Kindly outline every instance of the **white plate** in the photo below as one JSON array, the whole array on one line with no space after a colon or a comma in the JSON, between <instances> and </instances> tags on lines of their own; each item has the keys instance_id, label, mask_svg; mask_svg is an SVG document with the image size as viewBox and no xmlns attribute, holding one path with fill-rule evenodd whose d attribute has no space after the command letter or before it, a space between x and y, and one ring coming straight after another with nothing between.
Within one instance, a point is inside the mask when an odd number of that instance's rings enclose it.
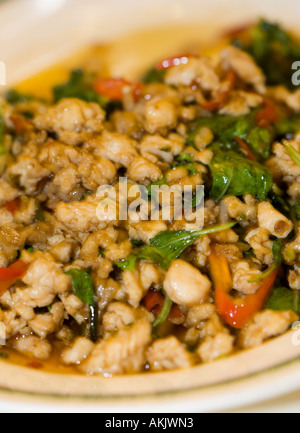
<instances>
[{"instance_id":1,"label":"white plate","mask_svg":"<svg viewBox=\"0 0 300 433\"><path fill-rule=\"evenodd\" d=\"M31 410L36 411L99 411L108 413L121 412L203 412L233 409L279 396L300 389L299 360L300 346L292 343L293 331L258 348L215 363L194 368L188 371L172 372L150 376L144 375L109 379L72 376L61 376L18 367L2 362L0 366L0 410L5 411ZM0 34L1 42L0 61L5 62L7 69L7 81L9 85L17 82L77 51L87 45L96 41L105 42L134 30L199 22L199 33L205 29L206 38L222 27L234 26L263 17L280 21L293 28L297 27L300 8L298 0L210 0L206 2L194 0L11 0L0 7Z\"/></svg>"}]
</instances>

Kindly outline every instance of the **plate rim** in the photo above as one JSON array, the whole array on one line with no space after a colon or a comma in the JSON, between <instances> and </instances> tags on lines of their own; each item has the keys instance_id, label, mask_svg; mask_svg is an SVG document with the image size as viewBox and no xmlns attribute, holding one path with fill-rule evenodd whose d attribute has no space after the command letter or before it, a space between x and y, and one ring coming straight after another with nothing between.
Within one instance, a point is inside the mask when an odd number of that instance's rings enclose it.
<instances>
[{"instance_id":1,"label":"plate rim","mask_svg":"<svg viewBox=\"0 0 300 433\"><path fill-rule=\"evenodd\" d=\"M0 388L0 413L5 411L27 411L33 409L37 412L50 412L77 413L94 412L110 414L119 413L164 413L213 413L238 409L255 404L266 403L270 400L281 397L298 390L300 385L300 378L299 374L300 358L298 358L269 370L250 376L224 383L192 390L188 390L175 393L167 393L163 395L139 396L132 398L121 397L117 398L92 397L86 398L41 395L9 390ZM272 389L265 384L272 383Z\"/></svg>"},{"instance_id":2,"label":"plate rim","mask_svg":"<svg viewBox=\"0 0 300 433\"><path fill-rule=\"evenodd\" d=\"M24 393L30 395L41 396L53 396L65 398L86 399L96 398L101 401L110 400L145 398L156 396L185 395L191 392L200 391L207 388L212 389L225 384L236 383L245 379L277 370L300 359L300 345L292 342L295 335L295 330L291 330L283 335L266 342L260 346L240 352L229 357L211 363L193 367L189 369L165 372L115 376L108 378L97 376L88 376L68 374L61 374L35 370L28 367L14 365L5 360L0 360L0 389Z\"/></svg>"}]
</instances>

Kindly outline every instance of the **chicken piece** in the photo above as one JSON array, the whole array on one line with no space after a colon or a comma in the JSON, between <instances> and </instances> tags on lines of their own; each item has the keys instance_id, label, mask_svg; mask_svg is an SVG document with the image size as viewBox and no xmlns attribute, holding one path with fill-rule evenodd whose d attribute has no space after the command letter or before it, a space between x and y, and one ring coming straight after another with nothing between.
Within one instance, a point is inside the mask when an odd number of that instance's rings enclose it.
<instances>
[{"instance_id":1,"label":"chicken piece","mask_svg":"<svg viewBox=\"0 0 300 433\"><path fill-rule=\"evenodd\" d=\"M149 244L151 239L152 239L156 236L161 232L167 230L167 226L165 222L161 221L145 221L138 223L134 223L129 226L129 234L130 238L136 240L140 240L145 243Z\"/></svg>"},{"instance_id":2,"label":"chicken piece","mask_svg":"<svg viewBox=\"0 0 300 433\"><path fill-rule=\"evenodd\" d=\"M128 303L135 308L137 308L145 294L145 291L141 282L140 277L138 271L133 271L125 270L122 275L122 290L128 299Z\"/></svg>"},{"instance_id":3,"label":"chicken piece","mask_svg":"<svg viewBox=\"0 0 300 433\"><path fill-rule=\"evenodd\" d=\"M18 182L19 186L25 190L26 195L30 196L37 192L39 182L49 177L51 173L49 170L41 166L37 160L33 157L26 155L22 155L17 158L17 162L9 166L8 172L11 176L16 177Z\"/></svg>"},{"instance_id":4,"label":"chicken piece","mask_svg":"<svg viewBox=\"0 0 300 433\"><path fill-rule=\"evenodd\" d=\"M171 134L166 138L163 137L157 134L153 135L146 135L142 140L140 147L142 156L154 163L156 163L161 160L170 164L174 161L174 158L182 152L184 148L184 140L179 135L175 134Z\"/></svg>"},{"instance_id":5,"label":"chicken piece","mask_svg":"<svg viewBox=\"0 0 300 433\"><path fill-rule=\"evenodd\" d=\"M230 217L238 220L247 221L251 221L256 222L257 216L257 199L253 196L249 194L249 195L244 196L244 203L238 198L234 196L230 196L226 197L222 200L222 204L224 204L226 208L227 212Z\"/></svg>"},{"instance_id":6,"label":"chicken piece","mask_svg":"<svg viewBox=\"0 0 300 433\"><path fill-rule=\"evenodd\" d=\"M105 118L105 113L99 105L95 103L88 103L79 99L67 98L61 101L56 105L48 109L46 113L36 117L34 123L37 129L56 133L61 141L67 144L73 145L77 145L81 143L91 136L92 133L98 133L102 131L103 127L103 122Z\"/></svg>"},{"instance_id":7,"label":"chicken piece","mask_svg":"<svg viewBox=\"0 0 300 433\"><path fill-rule=\"evenodd\" d=\"M167 99L162 99L158 97L153 99L146 103L144 111L145 111L145 128L148 133L154 134L163 130L164 128L173 129L176 127L179 113L177 108L174 103Z\"/></svg>"},{"instance_id":8,"label":"chicken piece","mask_svg":"<svg viewBox=\"0 0 300 433\"><path fill-rule=\"evenodd\" d=\"M61 302L57 302L52 305L50 312L45 314L37 314L35 318L28 323L33 332L41 338L45 339L49 335L53 333L58 331L61 326L63 322L64 316L64 307Z\"/></svg>"},{"instance_id":9,"label":"chicken piece","mask_svg":"<svg viewBox=\"0 0 300 433\"><path fill-rule=\"evenodd\" d=\"M193 356L179 340L176 337L172 336L164 339L157 340L151 345L147 351L146 357L150 367L150 370L155 372L162 371L180 369L189 368L193 366L194 362Z\"/></svg>"},{"instance_id":10,"label":"chicken piece","mask_svg":"<svg viewBox=\"0 0 300 433\"><path fill-rule=\"evenodd\" d=\"M80 371L89 375L103 375L126 374L141 372L146 362L145 352L152 339L151 335L152 329L151 325L146 321L139 321L132 326L122 329L118 334L107 339L99 342L89 357L79 367Z\"/></svg>"},{"instance_id":11,"label":"chicken piece","mask_svg":"<svg viewBox=\"0 0 300 433\"><path fill-rule=\"evenodd\" d=\"M50 356L52 352L52 345L47 340L36 337L37 336L29 335L31 336L26 336L22 338L17 338L13 346L13 348L27 357L42 360L47 360Z\"/></svg>"},{"instance_id":12,"label":"chicken piece","mask_svg":"<svg viewBox=\"0 0 300 433\"><path fill-rule=\"evenodd\" d=\"M103 317L103 328L105 332L110 333L118 331L135 322L136 320L136 310L128 305L124 303L118 302L114 302L109 304L106 312Z\"/></svg>"},{"instance_id":13,"label":"chicken piece","mask_svg":"<svg viewBox=\"0 0 300 433\"><path fill-rule=\"evenodd\" d=\"M263 101L262 96L256 94L243 91L233 91L227 103L219 110L219 114L223 115L236 116L244 116L250 113L252 109L262 105Z\"/></svg>"},{"instance_id":14,"label":"chicken piece","mask_svg":"<svg viewBox=\"0 0 300 433\"><path fill-rule=\"evenodd\" d=\"M262 70L258 67L253 58L247 53L233 46L229 46L223 51L222 56L222 65L224 69L229 70L233 70L239 77L243 81L248 84L252 85L258 93L265 94L266 90L265 84L266 80Z\"/></svg>"},{"instance_id":15,"label":"chicken piece","mask_svg":"<svg viewBox=\"0 0 300 433\"><path fill-rule=\"evenodd\" d=\"M89 142L90 147L95 149L95 154L115 163L120 164L125 167L128 168L133 159L138 156L136 148L136 142L124 134L114 132L110 132L105 130L101 136L95 140Z\"/></svg>"},{"instance_id":16,"label":"chicken piece","mask_svg":"<svg viewBox=\"0 0 300 433\"><path fill-rule=\"evenodd\" d=\"M273 242L270 239L270 234L268 230L264 228L257 228L249 231L244 241L248 242L253 250L256 257L261 263L268 265L272 264L274 260L272 250L272 246Z\"/></svg>"},{"instance_id":17,"label":"chicken piece","mask_svg":"<svg viewBox=\"0 0 300 433\"><path fill-rule=\"evenodd\" d=\"M242 261L233 262L231 266L232 272L233 284L233 288L238 291L244 294L252 294L256 293L262 283L259 279L257 282L249 282L254 278L261 276L261 272L258 267L246 260L240 260Z\"/></svg>"},{"instance_id":18,"label":"chicken piece","mask_svg":"<svg viewBox=\"0 0 300 433\"><path fill-rule=\"evenodd\" d=\"M196 352L202 362L208 363L213 361L217 359L228 355L232 353L234 349L234 337L226 333L219 333L213 337L207 337L199 346Z\"/></svg>"},{"instance_id":19,"label":"chicken piece","mask_svg":"<svg viewBox=\"0 0 300 433\"><path fill-rule=\"evenodd\" d=\"M97 209L101 200L94 196L88 196L85 200L81 201L77 201L70 203L66 203L60 202L57 206L55 213L57 219L67 227L67 228L76 232L90 232L103 229L107 226L107 222L99 219Z\"/></svg>"},{"instance_id":20,"label":"chicken piece","mask_svg":"<svg viewBox=\"0 0 300 433\"><path fill-rule=\"evenodd\" d=\"M15 302L19 302L34 308L39 307L45 307L52 304L57 294L65 293L70 290L71 286L70 278L64 274L59 265L42 258L41 258L34 261L30 266L26 274L22 280L28 287L24 289L17 289L13 297Z\"/></svg>"},{"instance_id":21,"label":"chicken piece","mask_svg":"<svg viewBox=\"0 0 300 433\"><path fill-rule=\"evenodd\" d=\"M61 355L61 359L64 364L69 365L78 365L86 359L92 352L94 348L94 344L91 340L81 337L76 338L71 347L66 348Z\"/></svg>"},{"instance_id":22,"label":"chicken piece","mask_svg":"<svg viewBox=\"0 0 300 433\"><path fill-rule=\"evenodd\" d=\"M164 289L172 301L180 305L191 307L205 301L211 289L212 284L208 278L202 274L199 270L182 260L175 260L170 267L166 275L164 283Z\"/></svg>"},{"instance_id":23,"label":"chicken piece","mask_svg":"<svg viewBox=\"0 0 300 433\"><path fill-rule=\"evenodd\" d=\"M169 85L182 86L190 86L194 83L198 83L202 90L209 91L214 91L218 90L220 86L220 82L219 78L211 64L209 59L203 57L201 58L190 58L187 64L178 65L173 67L168 70L165 78L165 82Z\"/></svg>"},{"instance_id":24,"label":"chicken piece","mask_svg":"<svg viewBox=\"0 0 300 433\"><path fill-rule=\"evenodd\" d=\"M278 312L270 310L266 310L256 314L252 319L241 332L239 338L239 343L242 348L249 348L253 347L258 346L268 339L274 337L278 336L284 333L292 324L294 322L298 320L298 316L295 312L291 311L284 311Z\"/></svg>"},{"instance_id":25,"label":"chicken piece","mask_svg":"<svg viewBox=\"0 0 300 433\"><path fill-rule=\"evenodd\" d=\"M76 296L72 293L67 293L59 296L64 306L66 313L75 319L78 324L80 325L84 323L86 319L87 315L87 305L84 303Z\"/></svg>"},{"instance_id":26,"label":"chicken piece","mask_svg":"<svg viewBox=\"0 0 300 433\"><path fill-rule=\"evenodd\" d=\"M157 165L142 157L135 157L128 168L128 177L134 181L139 182L143 182L146 180L150 180L151 182L155 182L162 178L162 172Z\"/></svg>"},{"instance_id":27,"label":"chicken piece","mask_svg":"<svg viewBox=\"0 0 300 433\"><path fill-rule=\"evenodd\" d=\"M9 183L5 181L0 179L0 206L2 206L7 202L9 202L13 200L19 196L19 192L16 188L12 187Z\"/></svg>"}]
</instances>

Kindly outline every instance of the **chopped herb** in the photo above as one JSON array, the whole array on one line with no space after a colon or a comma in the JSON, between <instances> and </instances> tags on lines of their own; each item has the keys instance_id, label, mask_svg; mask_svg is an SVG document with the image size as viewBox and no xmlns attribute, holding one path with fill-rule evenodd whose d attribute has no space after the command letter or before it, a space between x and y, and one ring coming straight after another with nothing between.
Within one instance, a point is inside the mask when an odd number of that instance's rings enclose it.
<instances>
[{"instance_id":1,"label":"chopped herb","mask_svg":"<svg viewBox=\"0 0 300 433\"><path fill-rule=\"evenodd\" d=\"M167 294L165 297L165 300L163 308L160 314L156 320L153 325L154 328L161 326L168 318L170 314L173 304L173 303Z\"/></svg>"},{"instance_id":2,"label":"chopped herb","mask_svg":"<svg viewBox=\"0 0 300 433\"><path fill-rule=\"evenodd\" d=\"M130 255L127 259L123 259L115 262L116 266L121 269L124 270L128 270L132 271L135 270L136 262L138 258L138 256L134 255Z\"/></svg>"},{"instance_id":3,"label":"chopped herb","mask_svg":"<svg viewBox=\"0 0 300 433\"><path fill-rule=\"evenodd\" d=\"M287 288L283 287L278 287L280 288L275 288L271 295L265 308L270 309L276 311L286 311L290 310L295 311L298 315L300 312L300 299L298 291L293 291Z\"/></svg>"},{"instance_id":4,"label":"chopped herb","mask_svg":"<svg viewBox=\"0 0 300 433\"><path fill-rule=\"evenodd\" d=\"M277 139L284 137L287 138L291 138L300 131L300 119L299 115L295 115L293 116L285 117L281 119L278 120L275 125L276 135Z\"/></svg>"},{"instance_id":5,"label":"chopped herb","mask_svg":"<svg viewBox=\"0 0 300 433\"><path fill-rule=\"evenodd\" d=\"M296 260L297 256L297 255L296 251L292 248L288 246L283 250L283 257L286 262L290 263Z\"/></svg>"},{"instance_id":6,"label":"chopped herb","mask_svg":"<svg viewBox=\"0 0 300 433\"><path fill-rule=\"evenodd\" d=\"M93 193L92 191L88 190L83 193L79 200L80 201L84 201L87 197Z\"/></svg>"},{"instance_id":7,"label":"chopped herb","mask_svg":"<svg viewBox=\"0 0 300 433\"><path fill-rule=\"evenodd\" d=\"M197 208L203 204L203 201L205 196L204 187L200 193L195 192L193 193L192 202L192 206L193 208Z\"/></svg>"},{"instance_id":8,"label":"chopped herb","mask_svg":"<svg viewBox=\"0 0 300 433\"><path fill-rule=\"evenodd\" d=\"M103 258L105 258L105 253L106 255L105 249L101 247L99 247L99 256Z\"/></svg>"},{"instance_id":9,"label":"chopped herb","mask_svg":"<svg viewBox=\"0 0 300 433\"><path fill-rule=\"evenodd\" d=\"M9 355L8 354L4 352L0 352L0 358L5 359L5 360L9 359Z\"/></svg>"},{"instance_id":10,"label":"chopped herb","mask_svg":"<svg viewBox=\"0 0 300 433\"><path fill-rule=\"evenodd\" d=\"M278 186L274 183L273 183L272 187L268 195L268 197L274 207L282 213L289 218L291 217L291 212L292 210L290 206L283 197L283 193Z\"/></svg>"},{"instance_id":11,"label":"chopped herb","mask_svg":"<svg viewBox=\"0 0 300 433\"><path fill-rule=\"evenodd\" d=\"M294 62L299 60L300 56L300 43L294 38L279 25L265 20L261 20L258 24L250 29L249 36L245 42L237 38L232 42L252 55L257 63L263 70L267 78L267 85L284 85L290 89L294 88L291 78L291 67Z\"/></svg>"},{"instance_id":12,"label":"chopped herb","mask_svg":"<svg viewBox=\"0 0 300 433\"><path fill-rule=\"evenodd\" d=\"M81 301L90 305L95 305L95 301L94 296L95 296L94 289L94 284L92 279L90 275L86 272L82 270L74 269L68 270L66 274L72 277L74 293Z\"/></svg>"},{"instance_id":13,"label":"chopped herb","mask_svg":"<svg viewBox=\"0 0 300 433\"><path fill-rule=\"evenodd\" d=\"M152 187L155 186L169 185L169 183L167 181L166 177L161 178L163 179L158 180L158 181L153 183L148 187L147 188L148 193L149 197L150 199L152 195Z\"/></svg>"},{"instance_id":14,"label":"chopped herb","mask_svg":"<svg viewBox=\"0 0 300 433\"><path fill-rule=\"evenodd\" d=\"M128 258L119 260L115 262L115 265L119 268L123 270L125 270L134 271L136 266L136 262L138 259L138 255L130 255Z\"/></svg>"},{"instance_id":15,"label":"chopped herb","mask_svg":"<svg viewBox=\"0 0 300 433\"><path fill-rule=\"evenodd\" d=\"M296 220L299 221L300 219L300 201L298 202L292 206L292 209L294 213Z\"/></svg>"},{"instance_id":16,"label":"chopped herb","mask_svg":"<svg viewBox=\"0 0 300 433\"><path fill-rule=\"evenodd\" d=\"M237 142L236 139L244 140L258 159L265 160L269 158L271 151L271 147L274 140L274 135L270 129L258 127L255 120L260 109L257 109L252 111L249 115L243 116L231 116L215 115L209 118L203 118L197 121L195 127L191 132L187 141L187 145L194 146L195 140L198 133L203 127L207 127L212 131L214 138L213 148L228 150L233 150L244 155L243 151Z\"/></svg>"},{"instance_id":17,"label":"chopped herb","mask_svg":"<svg viewBox=\"0 0 300 433\"><path fill-rule=\"evenodd\" d=\"M189 163L193 162L194 158L191 154L185 153L180 153L182 154L178 155L175 159L177 163Z\"/></svg>"},{"instance_id":18,"label":"chopped herb","mask_svg":"<svg viewBox=\"0 0 300 433\"><path fill-rule=\"evenodd\" d=\"M43 210L40 203L38 203L36 212L35 219L38 222L44 222L45 220L45 219L44 215Z\"/></svg>"},{"instance_id":19,"label":"chopped herb","mask_svg":"<svg viewBox=\"0 0 300 433\"><path fill-rule=\"evenodd\" d=\"M71 72L70 78L65 84L58 85L53 88L54 101L57 102L65 98L77 98L83 100L87 102L93 102L98 103L101 107L105 108L108 104L109 100L96 92L93 87L93 82L91 79L91 77L84 73L83 69L76 69Z\"/></svg>"},{"instance_id":20,"label":"chopped herb","mask_svg":"<svg viewBox=\"0 0 300 433\"><path fill-rule=\"evenodd\" d=\"M83 302L89 305L90 313L90 337L93 342L97 341L98 335L98 317L97 304L95 298L95 293L93 280L91 276L86 272L82 270L74 269L69 270L65 274L72 277L73 286L74 294Z\"/></svg>"},{"instance_id":21,"label":"chopped herb","mask_svg":"<svg viewBox=\"0 0 300 433\"><path fill-rule=\"evenodd\" d=\"M144 245L144 242L140 240L132 239L131 240L131 241L133 248L142 247L140 246Z\"/></svg>"},{"instance_id":22,"label":"chopped herb","mask_svg":"<svg viewBox=\"0 0 300 433\"><path fill-rule=\"evenodd\" d=\"M294 147L287 143L285 144L285 148L288 154L297 165L300 166L300 154Z\"/></svg>"},{"instance_id":23,"label":"chopped herb","mask_svg":"<svg viewBox=\"0 0 300 433\"><path fill-rule=\"evenodd\" d=\"M186 164L182 163L182 164L177 165L173 167L174 171L175 169L179 169L181 168L187 170L190 176L194 176L196 175L198 171L195 165L193 164Z\"/></svg>"},{"instance_id":24,"label":"chopped herb","mask_svg":"<svg viewBox=\"0 0 300 433\"><path fill-rule=\"evenodd\" d=\"M219 232L230 229L236 225L236 223L229 223L215 226L211 226L205 229L197 231L186 231L184 230L175 232L169 231L165 231L160 233L150 241L150 245L146 245L140 248L133 254L125 260L118 261L115 265L124 270L135 270L136 261L140 259L149 260L154 262L164 269L168 269L172 262L174 260L180 257L182 253L200 237L209 234Z\"/></svg>"},{"instance_id":25,"label":"chopped herb","mask_svg":"<svg viewBox=\"0 0 300 433\"><path fill-rule=\"evenodd\" d=\"M32 247L28 247L27 249L26 247L26 252L31 254L35 252L35 249Z\"/></svg>"},{"instance_id":26,"label":"chopped herb","mask_svg":"<svg viewBox=\"0 0 300 433\"><path fill-rule=\"evenodd\" d=\"M154 68L151 68L144 76L141 81L146 84L157 83L163 83L166 74L166 70L158 70Z\"/></svg>"},{"instance_id":27,"label":"chopped herb","mask_svg":"<svg viewBox=\"0 0 300 433\"><path fill-rule=\"evenodd\" d=\"M35 99L37 99L35 96L27 94L20 93L19 91L15 89L11 89L5 94L5 98L9 104L14 105L21 103L27 103Z\"/></svg>"},{"instance_id":28,"label":"chopped herb","mask_svg":"<svg viewBox=\"0 0 300 433\"><path fill-rule=\"evenodd\" d=\"M244 251L244 254L245 258L255 258L254 250L252 248L248 249L250 250Z\"/></svg>"},{"instance_id":29,"label":"chopped herb","mask_svg":"<svg viewBox=\"0 0 300 433\"><path fill-rule=\"evenodd\" d=\"M274 259L274 263L264 272L257 277L254 278L249 281L250 283L255 282L257 282L263 280L274 272L277 268L282 263L283 259L282 248L283 250L283 240L281 239L276 239L273 243L272 250Z\"/></svg>"},{"instance_id":30,"label":"chopped herb","mask_svg":"<svg viewBox=\"0 0 300 433\"><path fill-rule=\"evenodd\" d=\"M186 153L182 153L175 158L175 161L173 165L172 164L172 169L178 169L182 168L187 170L189 173L189 175L193 176L197 174L198 173L197 164L199 164L204 165L200 162L196 161L194 161L194 157L191 155Z\"/></svg>"}]
</instances>

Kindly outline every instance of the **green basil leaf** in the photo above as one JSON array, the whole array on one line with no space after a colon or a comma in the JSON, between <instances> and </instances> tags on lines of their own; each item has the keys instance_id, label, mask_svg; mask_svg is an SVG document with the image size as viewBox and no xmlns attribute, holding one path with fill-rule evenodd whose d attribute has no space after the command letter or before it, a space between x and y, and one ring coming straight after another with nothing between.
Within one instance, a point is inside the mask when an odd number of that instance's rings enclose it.
<instances>
[{"instance_id":1,"label":"green basil leaf","mask_svg":"<svg viewBox=\"0 0 300 433\"><path fill-rule=\"evenodd\" d=\"M274 259L274 263L264 272L257 277L253 278L248 282L253 282L262 281L263 280L274 272L278 266L282 263L283 259L283 255L282 251L283 247L283 240L281 239L276 239L273 243L272 250Z\"/></svg>"},{"instance_id":2,"label":"green basil leaf","mask_svg":"<svg viewBox=\"0 0 300 433\"><path fill-rule=\"evenodd\" d=\"M71 277L72 277L73 286L74 294L83 302L89 305L90 315L90 339L95 342L97 341L98 337L98 311L97 304L95 299L95 295L94 284L92 277L86 272L82 270L74 269L69 270L65 273Z\"/></svg>"},{"instance_id":3,"label":"green basil leaf","mask_svg":"<svg viewBox=\"0 0 300 433\"><path fill-rule=\"evenodd\" d=\"M288 154L295 163L299 166L300 166L300 153L292 146L286 143L285 148Z\"/></svg>"},{"instance_id":4,"label":"green basil leaf","mask_svg":"<svg viewBox=\"0 0 300 433\"><path fill-rule=\"evenodd\" d=\"M299 221L300 219L300 201L298 202L294 205L293 204L292 209L294 213L296 220Z\"/></svg>"},{"instance_id":5,"label":"green basil leaf","mask_svg":"<svg viewBox=\"0 0 300 433\"><path fill-rule=\"evenodd\" d=\"M91 276L86 272L82 270L74 269L69 270L65 274L72 277L74 293L81 301L90 305L95 305L94 292L94 284Z\"/></svg>"},{"instance_id":6,"label":"green basil leaf","mask_svg":"<svg viewBox=\"0 0 300 433\"><path fill-rule=\"evenodd\" d=\"M98 103L101 107L106 108L109 102L108 99L98 94L93 88L93 81L81 69L77 69L72 71L69 79L66 83L55 86L53 90L54 101L57 102L65 98L77 98L83 100L87 102L93 102Z\"/></svg>"},{"instance_id":7,"label":"green basil leaf","mask_svg":"<svg viewBox=\"0 0 300 433\"><path fill-rule=\"evenodd\" d=\"M214 157L210 164L210 169L212 174L213 182L210 194L211 198L218 201L222 199L225 195L240 196L247 194L255 195L260 200L264 200L267 196L272 187L273 181L272 175L266 167L256 162L250 160L232 151L226 152L220 150L215 152Z\"/></svg>"},{"instance_id":8,"label":"green basil leaf","mask_svg":"<svg viewBox=\"0 0 300 433\"><path fill-rule=\"evenodd\" d=\"M274 140L274 132L270 129L257 127L256 118L259 109L254 109L249 115L241 116L229 116L215 115L209 118L203 118L197 121L195 127L191 132L186 144L194 146L196 137L200 129L207 127L211 130L214 136L214 143L213 148L224 150L232 150L244 156L242 149L235 139L238 138L244 140L247 144L252 153L256 155L258 159L267 160L271 153L271 147Z\"/></svg>"},{"instance_id":9,"label":"green basil leaf","mask_svg":"<svg viewBox=\"0 0 300 433\"><path fill-rule=\"evenodd\" d=\"M154 68L152 68L143 76L141 81L146 84L157 83L163 83L167 71L166 69L158 70Z\"/></svg>"},{"instance_id":10,"label":"green basil leaf","mask_svg":"<svg viewBox=\"0 0 300 433\"><path fill-rule=\"evenodd\" d=\"M256 62L263 70L267 78L267 84L272 86L277 85L284 85L290 89L294 88L291 78L291 65L300 58L300 42L279 25L262 19L259 23L250 29L249 36L246 41L241 40L237 37L234 37L233 44L246 51L253 56Z\"/></svg>"},{"instance_id":11,"label":"green basil leaf","mask_svg":"<svg viewBox=\"0 0 300 433\"><path fill-rule=\"evenodd\" d=\"M299 314L300 310L300 302L299 304L300 299L298 291L293 291L287 288L283 287L279 287L274 289L266 305L265 309L270 309L276 311L285 311L292 310Z\"/></svg>"},{"instance_id":12,"label":"green basil leaf","mask_svg":"<svg viewBox=\"0 0 300 433\"><path fill-rule=\"evenodd\" d=\"M168 269L172 262L173 261L181 256L181 254L199 238L207 234L215 233L230 229L236 225L235 221L230 223L207 227L206 229L195 231L186 231L184 230L175 232L169 231L164 231L160 233L150 241L150 245L146 245L141 247L132 255L128 259L116 262L115 264L120 268L124 270L134 270L136 261L139 259L149 260L154 262L164 269Z\"/></svg>"},{"instance_id":13,"label":"green basil leaf","mask_svg":"<svg viewBox=\"0 0 300 433\"><path fill-rule=\"evenodd\" d=\"M37 99L32 95L20 93L20 92L14 89L10 89L5 95L5 98L9 104L14 105L21 103L27 103L35 99Z\"/></svg>"}]
</instances>

